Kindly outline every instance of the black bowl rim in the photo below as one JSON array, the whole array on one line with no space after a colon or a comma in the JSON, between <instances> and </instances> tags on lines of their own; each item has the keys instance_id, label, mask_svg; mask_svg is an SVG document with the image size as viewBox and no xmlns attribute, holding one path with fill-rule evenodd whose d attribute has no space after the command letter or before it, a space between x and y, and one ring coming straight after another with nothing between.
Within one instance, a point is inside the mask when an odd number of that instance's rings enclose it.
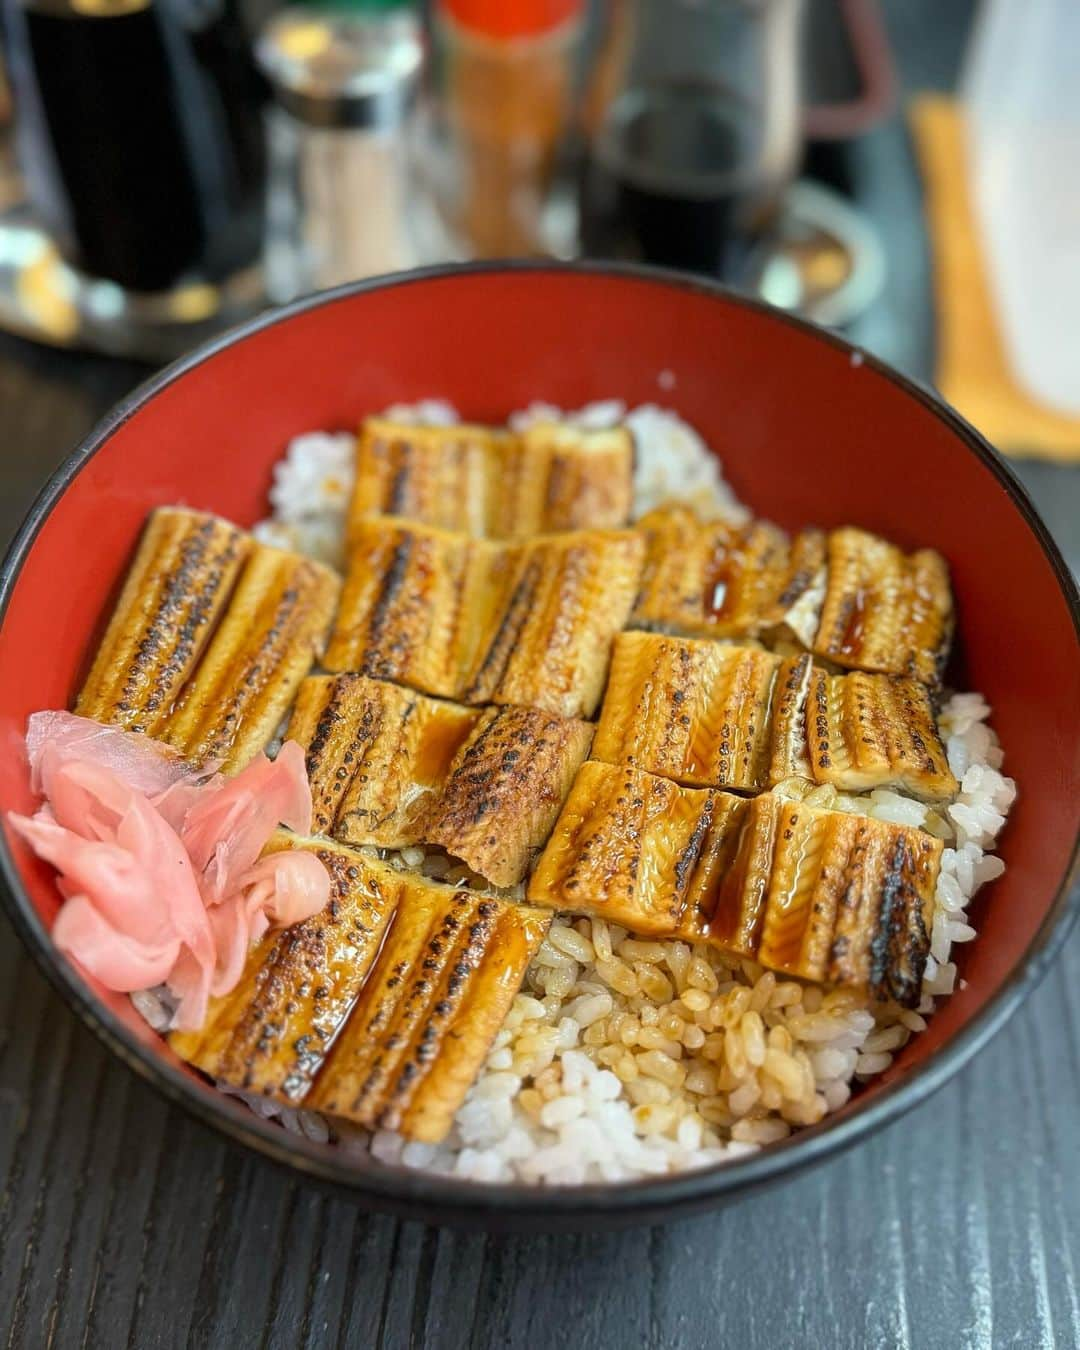
<instances>
[{"instance_id":1,"label":"black bowl rim","mask_svg":"<svg viewBox=\"0 0 1080 1350\"><path fill-rule=\"evenodd\" d=\"M791 1175L846 1148L925 1101L965 1065L1003 1026L1041 979L1061 949L1080 912L1080 828L1069 861L1042 924L996 995L927 1061L879 1092L874 1100L840 1119L829 1118L757 1153L707 1168L655 1179L565 1187L478 1183L399 1167L357 1165L348 1154L283 1131L212 1088L195 1085L186 1073L156 1058L112 1012L97 1003L69 964L58 961L47 931L27 898L6 838L0 831L0 898L15 929L42 971L77 1015L123 1063L201 1123L313 1181L349 1191L370 1206L430 1222L447 1222L479 1227L521 1226L579 1228L651 1222L697 1211ZM0 627L25 560L44 521L80 470L122 424L175 380L237 342L298 315L364 293L458 276L532 272L611 277L689 291L751 310L845 352L897 386L943 421L996 479L1039 542L1067 603L1080 647L1080 595L1077 584L1024 487L984 437L928 387L904 375L835 334L707 279L634 264L509 260L504 262L442 265L371 278L307 296L228 330L148 378L101 420L52 475L33 504L0 565Z\"/></svg>"}]
</instances>

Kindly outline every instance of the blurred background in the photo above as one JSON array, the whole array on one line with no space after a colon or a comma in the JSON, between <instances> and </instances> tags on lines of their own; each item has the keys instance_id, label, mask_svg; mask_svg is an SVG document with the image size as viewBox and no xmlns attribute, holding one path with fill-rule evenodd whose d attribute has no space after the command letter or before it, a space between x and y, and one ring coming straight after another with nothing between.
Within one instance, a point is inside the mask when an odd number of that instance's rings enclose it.
<instances>
[{"instance_id":1,"label":"blurred background","mask_svg":"<svg viewBox=\"0 0 1080 1350\"><path fill-rule=\"evenodd\" d=\"M639 260L709 276L842 333L939 389L1004 452L1027 462L1020 472L1055 522L1073 516L1080 492L1067 466L1080 459L1080 91L1072 72L1080 55L1078 0L295 0L282 8L267 0L2 0L3 83L0 87L0 333L84 357L46 366L75 388L90 380L116 395L136 381L139 367L159 365L246 316L324 286L441 261L526 256ZM18 345L0 349L17 367L28 358Z\"/></svg>"}]
</instances>

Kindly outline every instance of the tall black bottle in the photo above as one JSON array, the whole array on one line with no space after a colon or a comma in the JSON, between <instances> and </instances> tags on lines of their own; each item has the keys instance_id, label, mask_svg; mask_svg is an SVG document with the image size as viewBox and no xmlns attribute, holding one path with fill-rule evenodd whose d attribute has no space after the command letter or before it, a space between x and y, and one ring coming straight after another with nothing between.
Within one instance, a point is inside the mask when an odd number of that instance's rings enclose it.
<instances>
[{"instance_id":1,"label":"tall black bottle","mask_svg":"<svg viewBox=\"0 0 1080 1350\"><path fill-rule=\"evenodd\" d=\"M15 102L18 155L34 210L68 261L88 275L109 279L131 291L155 293L191 279L218 280L257 257L260 243L263 174L262 89L236 0L3 0L7 49Z\"/></svg>"}]
</instances>

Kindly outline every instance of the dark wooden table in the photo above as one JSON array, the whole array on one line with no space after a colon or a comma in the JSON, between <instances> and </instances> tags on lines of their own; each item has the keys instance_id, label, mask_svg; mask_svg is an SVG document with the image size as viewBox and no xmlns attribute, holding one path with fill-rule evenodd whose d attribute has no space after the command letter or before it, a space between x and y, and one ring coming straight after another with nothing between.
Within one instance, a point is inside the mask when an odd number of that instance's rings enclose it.
<instances>
[{"instance_id":1,"label":"dark wooden table","mask_svg":"<svg viewBox=\"0 0 1080 1350\"><path fill-rule=\"evenodd\" d=\"M114 1063L51 992L0 919L0 1332L8 1346L172 1347L500 1347L739 1348L1040 1347L1080 1345L1080 1176L1080 932L1027 1006L979 1059L928 1104L871 1141L808 1176L707 1218L612 1236L503 1238L456 1234L380 1218L306 1188L192 1123ZM103 411L141 376L139 369L0 339L0 400L6 423L0 462L0 533L6 540L44 476ZM927 261L920 241L918 188L903 127L898 121L869 137L854 159L859 196L884 232L892 269L888 295L861 327L860 340L917 375L929 376L931 333ZM947 84L956 68L968 5L900 0L891 9L893 35L910 82ZM1031 464L1019 470L1075 565L1080 564L1080 473Z\"/></svg>"}]
</instances>

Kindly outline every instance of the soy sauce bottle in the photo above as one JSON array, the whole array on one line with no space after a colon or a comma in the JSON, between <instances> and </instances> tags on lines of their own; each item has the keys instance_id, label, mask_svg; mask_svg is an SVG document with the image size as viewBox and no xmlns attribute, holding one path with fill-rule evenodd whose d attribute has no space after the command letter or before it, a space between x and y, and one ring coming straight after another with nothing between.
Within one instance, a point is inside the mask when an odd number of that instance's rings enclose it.
<instances>
[{"instance_id":1,"label":"soy sauce bottle","mask_svg":"<svg viewBox=\"0 0 1080 1350\"><path fill-rule=\"evenodd\" d=\"M189 280L217 281L257 258L260 246L263 184L262 87L235 0L4 0L6 37L15 102L17 147L31 205L67 261L86 274L110 280L131 292L159 292Z\"/></svg>"}]
</instances>

